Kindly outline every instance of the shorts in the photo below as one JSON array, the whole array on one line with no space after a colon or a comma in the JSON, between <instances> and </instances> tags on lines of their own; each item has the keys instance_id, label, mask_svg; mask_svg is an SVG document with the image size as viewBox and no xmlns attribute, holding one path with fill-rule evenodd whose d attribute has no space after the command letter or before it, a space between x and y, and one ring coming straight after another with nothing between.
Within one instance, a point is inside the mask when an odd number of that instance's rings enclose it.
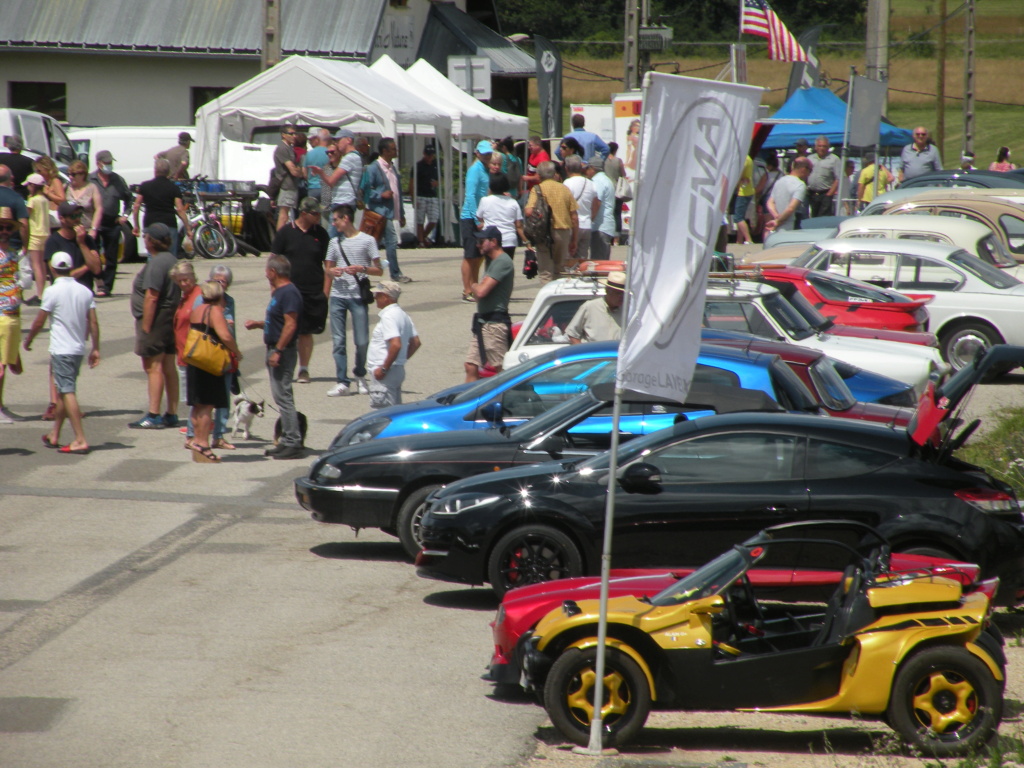
<instances>
[{"instance_id":1,"label":"shorts","mask_svg":"<svg viewBox=\"0 0 1024 768\"><path fill-rule=\"evenodd\" d=\"M277 205L282 207L295 208L298 201L298 191L294 189L292 190L287 190L281 189L277 198Z\"/></svg>"},{"instance_id":2,"label":"shorts","mask_svg":"<svg viewBox=\"0 0 1024 768\"><path fill-rule=\"evenodd\" d=\"M734 208L734 221L738 221L745 219L747 211L753 196L741 196L737 195Z\"/></svg>"},{"instance_id":3,"label":"shorts","mask_svg":"<svg viewBox=\"0 0 1024 768\"><path fill-rule=\"evenodd\" d=\"M76 392L77 379L84 355L61 355L55 354L50 356L51 370L57 390L61 394L71 394Z\"/></svg>"},{"instance_id":4,"label":"shorts","mask_svg":"<svg viewBox=\"0 0 1024 768\"><path fill-rule=\"evenodd\" d=\"M314 293L302 293L303 307L298 324L298 335L304 335L322 334L325 329L328 315L328 298L321 292Z\"/></svg>"},{"instance_id":5,"label":"shorts","mask_svg":"<svg viewBox=\"0 0 1024 768\"><path fill-rule=\"evenodd\" d=\"M171 308L158 308L150 333L143 333L141 326L141 320L136 320L136 335L134 351L137 356L145 358L152 357L162 354L177 355L174 333L173 318L175 309Z\"/></svg>"},{"instance_id":6,"label":"shorts","mask_svg":"<svg viewBox=\"0 0 1024 768\"><path fill-rule=\"evenodd\" d=\"M45 244L50 234L36 235L32 234L29 237L28 251L43 251L45 247Z\"/></svg>"},{"instance_id":7,"label":"shorts","mask_svg":"<svg viewBox=\"0 0 1024 768\"><path fill-rule=\"evenodd\" d=\"M436 223L439 219L439 200L435 197L417 197L415 208L417 224L424 225L432 222Z\"/></svg>"},{"instance_id":8,"label":"shorts","mask_svg":"<svg viewBox=\"0 0 1024 768\"><path fill-rule=\"evenodd\" d=\"M460 235L463 247L463 258L467 260L483 258L477 247L478 240L474 237L477 230L476 225L476 220L472 219L460 219Z\"/></svg>"},{"instance_id":9,"label":"shorts","mask_svg":"<svg viewBox=\"0 0 1024 768\"><path fill-rule=\"evenodd\" d=\"M20 316L0 315L0 365L17 365L20 360Z\"/></svg>"},{"instance_id":10,"label":"shorts","mask_svg":"<svg viewBox=\"0 0 1024 768\"><path fill-rule=\"evenodd\" d=\"M500 369L503 364L503 359L509 348L510 344L508 327L503 323L484 323L481 328L484 351L487 359L486 363L493 368ZM480 358L479 341L474 333L467 350L466 363L480 367L484 365Z\"/></svg>"},{"instance_id":11,"label":"shorts","mask_svg":"<svg viewBox=\"0 0 1024 768\"><path fill-rule=\"evenodd\" d=\"M369 393L370 407L374 409L385 408L402 403L401 388L405 378L404 365L396 364L391 367L382 380L378 380L372 375L368 376L367 382Z\"/></svg>"}]
</instances>

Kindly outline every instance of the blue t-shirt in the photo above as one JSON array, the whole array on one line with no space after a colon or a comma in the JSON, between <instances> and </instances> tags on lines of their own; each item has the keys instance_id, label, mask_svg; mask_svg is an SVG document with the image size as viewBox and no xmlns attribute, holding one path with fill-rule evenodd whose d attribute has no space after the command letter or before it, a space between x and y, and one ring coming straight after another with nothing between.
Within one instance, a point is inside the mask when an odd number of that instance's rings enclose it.
<instances>
[{"instance_id":1,"label":"blue t-shirt","mask_svg":"<svg viewBox=\"0 0 1024 768\"><path fill-rule=\"evenodd\" d=\"M489 193L489 171L479 159L467 170L464 202L461 212L461 219L471 219L475 222L479 201Z\"/></svg>"},{"instance_id":2,"label":"blue t-shirt","mask_svg":"<svg viewBox=\"0 0 1024 768\"><path fill-rule=\"evenodd\" d=\"M317 166L322 168L328 164L328 155L325 147L321 146L317 146L308 150L303 157L302 164L304 168L308 168L312 166ZM320 189L322 181L320 176L314 173L307 173L307 188L310 192Z\"/></svg>"},{"instance_id":3,"label":"blue t-shirt","mask_svg":"<svg viewBox=\"0 0 1024 768\"><path fill-rule=\"evenodd\" d=\"M303 300L298 288L292 282L275 289L272 295L266 311L264 331L264 341L267 346L273 346L277 344L283 330L285 315L294 312L300 320L303 307ZM298 334L297 328L286 348L294 347L297 342Z\"/></svg>"}]
</instances>

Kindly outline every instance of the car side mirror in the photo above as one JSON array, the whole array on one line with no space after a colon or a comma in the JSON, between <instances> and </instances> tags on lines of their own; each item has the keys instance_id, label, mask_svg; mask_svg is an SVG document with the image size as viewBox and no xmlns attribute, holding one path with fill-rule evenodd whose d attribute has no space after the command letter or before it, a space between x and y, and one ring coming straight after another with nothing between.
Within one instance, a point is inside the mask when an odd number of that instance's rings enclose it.
<instances>
[{"instance_id":1,"label":"car side mirror","mask_svg":"<svg viewBox=\"0 0 1024 768\"><path fill-rule=\"evenodd\" d=\"M550 434L529 446L530 450L541 451L553 454L561 454L566 448L567 442L564 436L560 434Z\"/></svg>"},{"instance_id":2,"label":"car side mirror","mask_svg":"<svg viewBox=\"0 0 1024 768\"><path fill-rule=\"evenodd\" d=\"M496 401L481 407L479 414L482 419L494 426L501 426L503 423L502 403Z\"/></svg>"},{"instance_id":3,"label":"car side mirror","mask_svg":"<svg viewBox=\"0 0 1024 768\"><path fill-rule=\"evenodd\" d=\"M628 493L651 494L659 494L662 490L662 481L660 469L652 465L643 462L631 464L622 470L618 476L619 485Z\"/></svg>"}]
</instances>

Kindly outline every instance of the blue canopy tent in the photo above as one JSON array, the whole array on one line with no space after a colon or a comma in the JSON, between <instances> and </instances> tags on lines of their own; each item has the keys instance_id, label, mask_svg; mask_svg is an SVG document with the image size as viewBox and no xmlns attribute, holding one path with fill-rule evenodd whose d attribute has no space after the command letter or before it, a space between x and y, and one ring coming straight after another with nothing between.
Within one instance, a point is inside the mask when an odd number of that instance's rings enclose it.
<instances>
[{"instance_id":1,"label":"blue canopy tent","mask_svg":"<svg viewBox=\"0 0 1024 768\"><path fill-rule=\"evenodd\" d=\"M799 138L804 138L811 146L819 135L825 135L833 146L843 145L847 104L829 90L821 88L798 89L772 117L779 119L821 119L825 121L814 125L785 124L775 125L762 147L766 149L791 148ZM912 142L912 132L883 122L880 126L880 136L879 145L883 147L902 147Z\"/></svg>"}]
</instances>

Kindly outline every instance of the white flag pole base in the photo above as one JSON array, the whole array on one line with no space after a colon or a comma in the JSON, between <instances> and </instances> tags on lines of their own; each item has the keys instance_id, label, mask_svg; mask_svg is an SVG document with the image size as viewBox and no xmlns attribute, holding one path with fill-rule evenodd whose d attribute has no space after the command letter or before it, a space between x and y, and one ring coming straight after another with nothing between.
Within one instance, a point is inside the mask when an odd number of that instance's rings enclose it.
<instances>
[{"instance_id":1,"label":"white flag pole base","mask_svg":"<svg viewBox=\"0 0 1024 768\"><path fill-rule=\"evenodd\" d=\"M585 747L577 746L572 749L573 753L578 755L598 757L611 756L616 756L620 754L618 750L614 748L593 749L589 746Z\"/></svg>"}]
</instances>

